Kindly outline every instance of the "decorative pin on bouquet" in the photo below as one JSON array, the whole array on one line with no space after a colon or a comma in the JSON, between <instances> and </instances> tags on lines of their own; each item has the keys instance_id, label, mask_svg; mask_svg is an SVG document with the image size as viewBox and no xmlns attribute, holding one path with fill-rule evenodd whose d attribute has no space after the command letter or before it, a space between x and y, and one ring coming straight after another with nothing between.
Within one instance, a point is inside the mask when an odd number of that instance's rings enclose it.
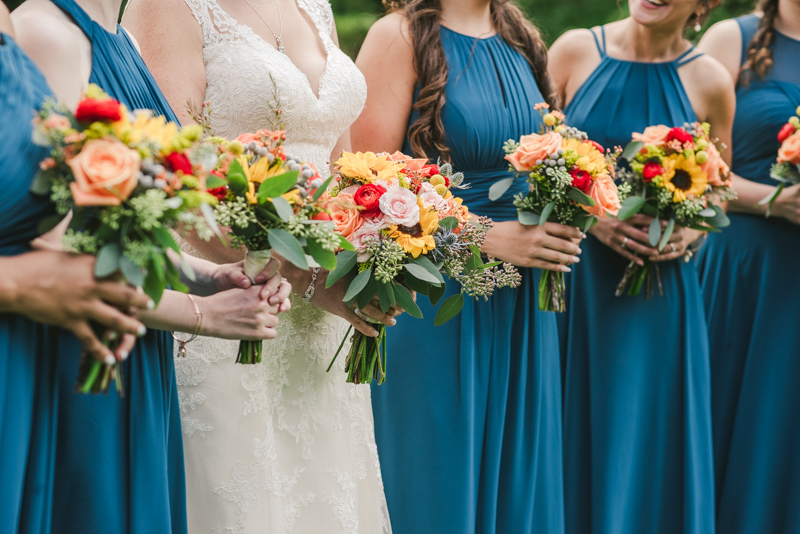
<instances>
[{"instance_id":1,"label":"decorative pin on bouquet","mask_svg":"<svg viewBox=\"0 0 800 534\"><path fill-rule=\"evenodd\" d=\"M619 158L620 163L626 160L627 166L620 165L616 173L621 182L619 189L622 204L617 216L621 221L639 213L653 217L648 231L650 244L660 251L664 249L677 225L705 232L716 232L730 224L725 212L713 202L733 200L737 197L729 178L729 170L709 134L710 124L696 122L673 128L664 125L650 126L641 133L636 133ZM645 288L645 300L653 296L655 285L663 293L657 264L645 257L643 266L631 261L617 287L616 295L621 296L626 290L629 296L638 296ZM669 222L662 231L662 221Z\"/></svg>"},{"instance_id":2,"label":"decorative pin on bouquet","mask_svg":"<svg viewBox=\"0 0 800 534\"><path fill-rule=\"evenodd\" d=\"M787 123L783 126L778 135L778 140L781 144L777 158L777 163L772 165L770 174L771 178L779 182L774 192L758 203L760 205L767 205L766 216L769 217L773 206L785 187L800 183L800 106L796 110L796 116L791 117Z\"/></svg>"},{"instance_id":3,"label":"decorative pin on bouquet","mask_svg":"<svg viewBox=\"0 0 800 534\"><path fill-rule=\"evenodd\" d=\"M179 291L189 291L181 281L181 273L167 254L170 249L180 258L182 253L168 230L179 226L195 230L201 238L210 239L217 227L212 215L212 207L218 200L206 190L206 176L216 163L215 147L201 141L202 128L196 126L178 127L161 116L155 117L148 111L132 112L94 85L90 85L74 113L51 99L44 102L34 122L33 142L51 149L30 189L34 194L49 195L60 215L53 224L72 211L72 217L64 239L64 249L96 256L95 276L99 278L113 277L143 289L157 305L167 285ZM76 390L82 393L106 393L115 377L118 393L123 394L119 363L99 362L84 352L80 361ZM181 261L180 266L184 276L193 281L195 275L187 261ZM98 337L111 346L111 342L98 330Z\"/></svg>"},{"instance_id":4,"label":"decorative pin on bouquet","mask_svg":"<svg viewBox=\"0 0 800 534\"><path fill-rule=\"evenodd\" d=\"M426 295L435 306L445 293L445 276L458 283L459 291L443 301L434 320L434 325L441 325L456 316L464 306L464 296L488 298L496 288L518 286L522 279L515 268L508 263L482 261L480 249L491 222L487 217L472 217L460 198L454 196L453 191L462 188L463 174L454 172L451 165L424 165L425 161L400 154L345 153L333 164L337 170L328 205L338 232L349 242L349 249L338 253L338 265L328 276L326 286L330 286L344 278L348 287L344 299L350 306L364 307L377 296L380 309L385 313L392 307L400 307L415 318L423 317L411 291ZM355 332L345 365L349 383L384 383L386 376L386 327L379 323L377 339ZM349 335L349 330L334 358L338 357Z\"/></svg>"},{"instance_id":5,"label":"decorative pin on bouquet","mask_svg":"<svg viewBox=\"0 0 800 534\"><path fill-rule=\"evenodd\" d=\"M586 133L563 125L564 115L558 111L549 112L549 104L541 103L535 106L542 116L543 124L541 132L523 136L519 141L509 140L503 147L510 165L509 169L516 176L497 181L489 190L489 198L496 201L506 192L517 177L525 176L530 187L528 194L518 194L513 203L518 209L518 221L524 225L542 225L549 221L580 228L586 232L601 218L616 215L619 208L617 189L613 177L613 163L617 154L605 151L597 142L589 140ZM565 308L565 281L563 272L546 270L541 275L538 294L539 310L563 312Z\"/></svg>"}]
</instances>

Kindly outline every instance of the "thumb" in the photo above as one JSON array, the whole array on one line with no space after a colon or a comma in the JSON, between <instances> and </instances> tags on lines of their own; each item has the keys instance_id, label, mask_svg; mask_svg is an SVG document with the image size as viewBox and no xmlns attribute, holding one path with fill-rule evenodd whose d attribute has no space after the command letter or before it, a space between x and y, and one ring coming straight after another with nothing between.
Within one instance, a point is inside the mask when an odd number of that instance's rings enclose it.
<instances>
[{"instance_id":1,"label":"thumb","mask_svg":"<svg viewBox=\"0 0 800 534\"><path fill-rule=\"evenodd\" d=\"M249 289L252 285L250 278L241 272L234 272L229 276L232 286L242 289Z\"/></svg>"}]
</instances>

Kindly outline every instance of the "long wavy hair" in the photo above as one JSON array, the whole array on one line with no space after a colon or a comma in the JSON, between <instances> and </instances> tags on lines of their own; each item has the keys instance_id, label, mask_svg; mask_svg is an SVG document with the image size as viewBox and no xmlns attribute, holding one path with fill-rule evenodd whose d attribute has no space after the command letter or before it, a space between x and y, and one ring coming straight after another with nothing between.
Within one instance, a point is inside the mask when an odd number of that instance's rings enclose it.
<instances>
[{"instance_id":1,"label":"long wavy hair","mask_svg":"<svg viewBox=\"0 0 800 534\"><path fill-rule=\"evenodd\" d=\"M420 90L414 109L418 111L420 116L409 128L408 139L415 156L427 157L426 149L434 149L444 161L450 161L450 151L447 145L441 114L446 99L445 89L448 79L448 67L439 31L442 10L440 0L382 0L387 12L401 12L408 21L409 32L414 53L414 65ZM558 106L558 97L553 89L547 71L547 48L538 30L525 16L513 0L491 0L491 13L494 30L511 46L520 52L530 65L538 86L546 101L554 108Z\"/></svg>"},{"instance_id":2,"label":"long wavy hair","mask_svg":"<svg viewBox=\"0 0 800 534\"><path fill-rule=\"evenodd\" d=\"M755 10L763 12L757 31L748 46L745 60L740 71L739 82L745 86L749 83L753 73L762 80L773 64L772 46L775 36L775 22L779 13L779 0L760 0Z\"/></svg>"}]
</instances>

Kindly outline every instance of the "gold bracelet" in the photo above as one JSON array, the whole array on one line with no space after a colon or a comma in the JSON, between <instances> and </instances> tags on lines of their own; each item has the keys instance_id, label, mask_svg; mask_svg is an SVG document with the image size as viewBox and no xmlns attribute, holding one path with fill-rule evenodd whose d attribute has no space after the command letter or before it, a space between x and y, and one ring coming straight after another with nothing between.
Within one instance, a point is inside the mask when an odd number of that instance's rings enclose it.
<instances>
[{"instance_id":1,"label":"gold bracelet","mask_svg":"<svg viewBox=\"0 0 800 534\"><path fill-rule=\"evenodd\" d=\"M187 294L195 309L196 321L194 332L189 339L183 340L178 337L175 332L171 332L172 336L178 344L178 356L185 358L187 355L186 345L197 338L202 327L203 316L194 298L191 294Z\"/></svg>"}]
</instances>

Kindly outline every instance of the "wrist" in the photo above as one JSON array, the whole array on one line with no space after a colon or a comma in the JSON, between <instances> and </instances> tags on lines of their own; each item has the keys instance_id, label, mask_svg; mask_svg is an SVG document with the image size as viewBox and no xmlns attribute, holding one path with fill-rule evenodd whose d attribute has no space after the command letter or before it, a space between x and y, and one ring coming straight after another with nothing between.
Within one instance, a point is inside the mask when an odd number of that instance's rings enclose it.
<instances>
[{"instance_id":1,"label":"wrist","mask_svg":"<svg viewBox=\"0 0 800 534\"><path fill-rule=\"evenodd\" d=\"M3 268L7 262L10 264L8 269L0 269L0 272L7 271L0 278L0 312L9 313L19 313L21 308L22 296L22 291L18 282L15 277L16 275L12 257L7 261L3 261Z\"/></svg>"}]
</instances>

